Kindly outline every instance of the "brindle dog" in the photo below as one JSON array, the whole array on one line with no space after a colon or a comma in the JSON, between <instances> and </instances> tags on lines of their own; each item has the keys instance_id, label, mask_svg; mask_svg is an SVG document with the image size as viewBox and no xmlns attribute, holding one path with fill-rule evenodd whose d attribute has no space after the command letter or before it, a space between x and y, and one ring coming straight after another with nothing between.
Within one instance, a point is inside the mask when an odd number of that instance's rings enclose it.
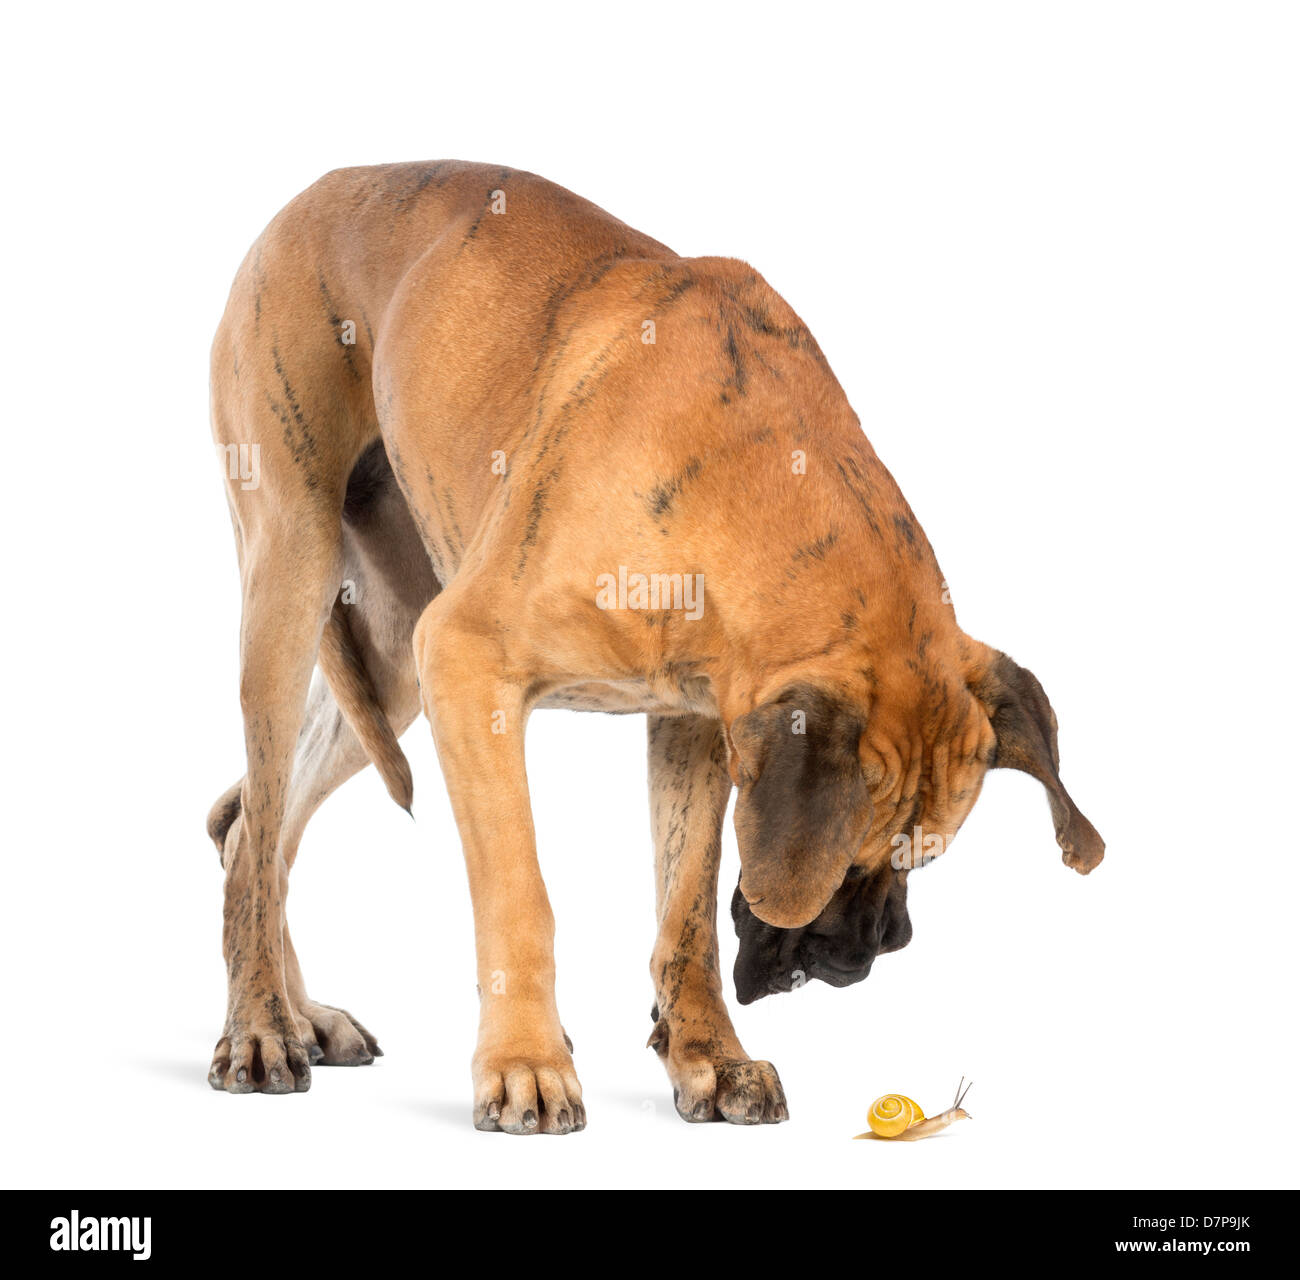
<instances>
[{"instance_id":1,"label":"brindle dog","mask_svg":"<svg viewBox=\"0 0 1300 1280\"><path fill-rule=\"evenodd\" d=\"M243 588L240 685L248 774L215 804L208 825L225 867L224 947L230 998L209 1081L229 1093L305 1091L313 1063L368 1064L379 1048L351 1015L309 998L284 919L287 878L310 814L347 778L373 761L398 802L409 807L412 782L397 740L422 708L428 716L462 838L474 908L481 1022L472 1068L474 1124L518 1134L581 1130L586 1112L554 996L553 919L537 860L525 771L524 726L536 706L646 713L657 883L653 1034L684 1119L776 1123L789 1114L776 1070L744 1053L723 1002L715 929L723 813L734 785L741 874L732 909L741 944L734 978L742 1003L813 977L841 986L865 977L876 955L907 944L908 835L946 844L973 806L988 768L1020 768L1045 785L1066 865L1090 872L1105 846L1059 782L1055 715L1033 675L960 631L931 548L812 337L791 308L744 262L680 256L578 197L529 173L456 161L333 171L286 207L255 243L237 276L212 351L212 417L226 472ZM703 589L688 609L682 584Z\"/></svg>"}]
</instances>

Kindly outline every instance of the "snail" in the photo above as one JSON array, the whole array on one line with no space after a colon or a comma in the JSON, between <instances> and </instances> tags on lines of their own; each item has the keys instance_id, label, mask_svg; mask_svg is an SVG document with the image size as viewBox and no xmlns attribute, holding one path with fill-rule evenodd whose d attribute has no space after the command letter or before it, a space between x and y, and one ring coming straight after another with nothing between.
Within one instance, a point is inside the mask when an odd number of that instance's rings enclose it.
<instances>
[{"instance_id":1,"label":"snail","mask_svg":"<svg viewBox=\"0 0 1300 1280\"><path fill-rule=\"evenodd\" d=\"M893 1094L884 1095L873 1102L868 1117L870 1132L859 1134L854 1138L873 1138L913 1140L930 1136L943 1130L957 1120L971 1118L961 1105L970 1087L962 1076L952 1107L938 1115L927 1119L919 1105L905 1095Z\"/></svg>"}]
</instances>

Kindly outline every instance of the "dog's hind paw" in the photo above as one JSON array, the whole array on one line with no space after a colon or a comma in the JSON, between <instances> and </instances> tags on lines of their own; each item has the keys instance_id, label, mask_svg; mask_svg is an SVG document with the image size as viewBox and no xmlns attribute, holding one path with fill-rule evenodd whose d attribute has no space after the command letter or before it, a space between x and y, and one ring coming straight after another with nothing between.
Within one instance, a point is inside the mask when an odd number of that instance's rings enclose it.
<instances>
[{"instance_id":1,"label":"dog's hind paw","mask_svg":"<svg viewBox=\"0 0 1300 1280\"><path fill-rule=\"evenodd\" d=\"M311 1084L311 1064L308 1050L299 1040L272 1034L263 1035L237 1033L226 1035L217 1043L207 1081L216 1090L234 1094L264 1093L269 1094L284 1094L307 1091Z\"/></svg>"},{"instance_id":2,"label":"dog's hind paw","mask_svg":"<svg viewBox=\"0 0 1300 1280\"><path fill-rule=\"evenodd\" d=\"M307 1000L296 1009L296 1021L300 1036L312 1063L325 1066L358 1066L371 1064L375 1058L385 1056L374 1036L347 1011Z\"/></svg>"}]
</instances>

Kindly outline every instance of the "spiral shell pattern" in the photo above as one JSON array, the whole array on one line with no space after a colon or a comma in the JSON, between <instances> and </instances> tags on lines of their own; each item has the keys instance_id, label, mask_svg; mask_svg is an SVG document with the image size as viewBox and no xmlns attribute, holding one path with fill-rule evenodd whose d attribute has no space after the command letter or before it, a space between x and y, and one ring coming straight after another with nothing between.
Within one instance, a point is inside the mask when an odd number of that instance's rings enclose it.
<instances>
[{"instance_id":1,"label":"spiral shell pattern","mask_svg":"<svg viewBox=\"0 0 1300 1280\"><path fill-rule=\"evenodd\" d=\"M904 1095L889 1094L876 1099L871 1106L868 1118L869 1128L879 1137L894 1138L913 1125L925 1119L922 1108L914 1101Z\"/></svg>"}]
</instances>

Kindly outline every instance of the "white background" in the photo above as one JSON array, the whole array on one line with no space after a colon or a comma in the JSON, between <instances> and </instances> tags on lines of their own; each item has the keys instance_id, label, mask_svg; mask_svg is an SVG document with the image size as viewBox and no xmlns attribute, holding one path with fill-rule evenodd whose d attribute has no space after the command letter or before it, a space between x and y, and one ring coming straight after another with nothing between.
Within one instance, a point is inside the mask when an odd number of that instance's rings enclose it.
<instances>
[{"instance_id":1,"label":"white background","mask_svg":"<svg viewBox=\"0 0 1300 1280\"><path fill-rule=\"evenodd\" d=\"M1295 1184L1290 1112L1296 1092L1293 545L1300 280L1295 9L1271 4L455 5L357 3L333 6L45 7L5 20L5 754L3 1182L21 1186L1222 1187ZM818 985L735 1012L743 1043L780 1068L793 1118L780 1128L690 1127L676 1119L662 1067L648 1049L653 903L642 720L546 712L533 719L528 755L542 862L557 915L560 1000L591 1115L582 1135L526 1141L471 1130L469 1068L476 1018L470 912L457 838L424 722L404 739L416 773L416 824L391 805L372 770L334 796L308 831L289 897L294 933L313 994L351 1009L378 1034L388 1056L366 1070L318 1069L309 1095L219 1096L204 1081L224 1010L219 865L202 827L209 804L244 768L235 676L238 578L206 417L206 351L236 265L262 226L294 194L334 166L441 156L498 162L546 174L683 252L747 258L805 317L936 547L965 629L1034 669L1058 710L1066 785L1109 842L1106 862L1086 881L1061 866L1041 789L1023 775L996 773L951 853L910 881L914 942L843 992ZM975 1120L919 1145L854 1142L873 1097L899 1090L938 1110L965 1073ZM1152 1211L1204 1212L1204 1197L1164 1196ZM723 903L737 875L729 828ZM724 967L735 956L724 911Z\"/></svg>"}]
</instances>

